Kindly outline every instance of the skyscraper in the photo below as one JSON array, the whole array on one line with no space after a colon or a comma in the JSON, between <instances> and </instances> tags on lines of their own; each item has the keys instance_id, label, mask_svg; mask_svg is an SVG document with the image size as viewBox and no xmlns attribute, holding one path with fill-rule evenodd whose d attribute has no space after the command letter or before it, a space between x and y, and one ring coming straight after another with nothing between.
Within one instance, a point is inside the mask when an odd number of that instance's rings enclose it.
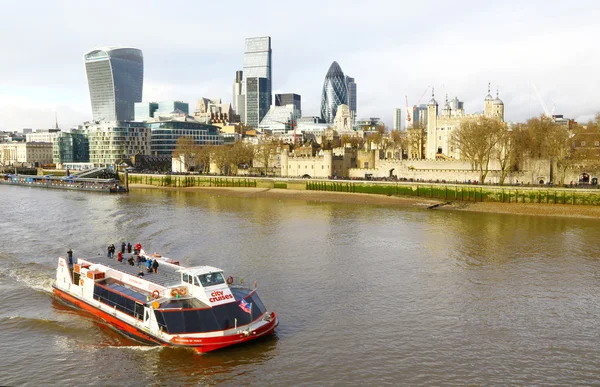
<instances>
[{"instance_id":1,"label":"skyscraper","mask_svg":"<svg viewBox=\"0 0 600 387\"><path fill-rule=\"evenodd\" d=\"M245 43L244 63L243 74L244 81L242 85L242 94L246 94L247 88L246 79L253 78L263 78L267 79L267 89L269 105L270 106L272 102L272 70L271 57L272 53L271 46L271 37L255 37L253 38L246 38Z\"/></svg>"},{"instance_id":2,"label":"skyscraper","mask_svg":"<svg viewBox=\"0 0 600 387\"><path fill-rule=\"evenodd\" d=\"M337 107L342 104L347 104L348 100L346 80L343 72L338 63L335 60L331 65L326 75L323 86L321 102L321 118L327 123L333 123L337 111Z\"/></svg>"},{"instance_id":3,"label":"skyscraper","mask_svg":"<svg viewBox=\"0 0 600 387\"><path fill-rule=\"evenodd\" d=\"M357 106L357 86L354 78L347 76L344 78L346 79L346 83L348 95L348 105L350 109L350 110L354 117L356 116Z\"/></svg>"},{"instance_id":4,"label":"skyscraper","mask_svg":"<svg viewBox=\"0 0 600 387\"><path fill-rule=\"evenodd\" d=\"M241 117L245 116L244 110L245 106L245 100L242 94L243 71L236 71L236 75L233 87L233 100L232 107L234 112Z\"/></svg>"},{"instance_id":5,"label":"skyscraper","mask_svg":"<svg viewBox=\"0 0 600 387\"><path fill-rule=\"evenodd\" d=\"M401 129L401 110L400 108L396 108L395 110L394 108L394 113L393 130L396 131L400 131Z\"/></svg>"},{"instance_id":6,"label":"skyscraper","mask_svg":"<svg viewBox=\"0 0 600 387\"><path fill-rule=\"evenodd\" d=\"M246 83L246 109L246 118L245 123L254 127L254 128L258 128L260 122L268 112L270 106L269 99L269 89L268 87L269 83L267 78L256 77L252 78L246 78L244 82Z\"/></svg>"},{"instance_id":7,"label":"skyscraper","mask_svg":"<svg viewBox=\"0 0 600 387\"><path fill-rule=\"evenodd\" d=\"M295 105L294 106L294 108L300 112L301 112L301 96L297 94L291 93L287 93L285 94L275 94L275 106Z\"/></svg>"},{"instance_id":8,"label":"skyscraper","mask_svg":"<svg viewBox=\"0 0 600 387\"><path fill-rule=\"evenodd\" d=\"M84 59L91 101L93 118L94 121L129 121L134 119L134 103L142 101L143 79L143 56L141 50L134 48L107 47L89 51L84 55Z\"/></svg>"}]
</instances>

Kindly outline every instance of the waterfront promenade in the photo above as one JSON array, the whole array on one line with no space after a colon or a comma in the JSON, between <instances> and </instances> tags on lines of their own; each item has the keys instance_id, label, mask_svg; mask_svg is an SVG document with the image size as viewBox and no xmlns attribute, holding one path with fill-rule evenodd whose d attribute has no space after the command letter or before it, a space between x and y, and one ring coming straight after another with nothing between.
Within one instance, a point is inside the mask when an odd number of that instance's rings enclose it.
<instances>
[{"instance_id":1,"label":"waterfront promenade","mask_svg":"<svg viewBox=\"0 0 600 387\"><path fill-rule=\"evenodd\" d=\"M131 188L154 187L181 189L212 189L221 188L231 192L242 189L242 194L247 195L251 192L256 195L278 195L288 190L304 197L310 192L313 198L325 193L364 194L358 202L364 201L366 196L374 196L368 201L388 204L410 200L428 204L445 203L456 209L479 208L486 211L515 213L530 208L556 207L552 210L546 208L543 213L572 214L578 213L587 216L598 212L592 208L600 208L600 190L593 188L570 188L546 186L507 186L395 181L369 181L302 179L255 177L228 177L197 175L171 175L129 174L129 183ZM344 195L335 200L356 202L352 195ZM332 196L321 196L322 200L330 200ZM518 204L521 210L516 210L514 204ZM268 193L260 193L266 190L275 191ZM502 211L503 208L511 209Z\"/></svg>"}]
</instances>

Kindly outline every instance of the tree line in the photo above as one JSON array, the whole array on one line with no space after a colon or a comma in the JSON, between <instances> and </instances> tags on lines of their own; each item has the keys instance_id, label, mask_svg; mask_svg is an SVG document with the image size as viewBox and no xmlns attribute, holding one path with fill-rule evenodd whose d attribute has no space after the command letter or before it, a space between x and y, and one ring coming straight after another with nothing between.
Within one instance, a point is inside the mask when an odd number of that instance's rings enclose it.
<instances>
[{"instance_id":1,"label":"tree line","mask_svg":"<svg viewBox=\"0 0 600 387\"><path fill-rule=\"evenodd\" d=\"M558 123L548 116L533 117L525 123L518 124L509 129L506 123L493 118L484 117L470 118L463 121L458 129L453 133L451 141L459 149L461 158L470 161L474 169L478 169L480 182L485 182L491 161L496 160L499 166L499 183L503 184L506 178L511 172L521 170L526 160L549 160L551 173L550 182L554 181L553 170L555 164L557 169L558 183L562 185L568 168L584 163L589 167L597 166L599 158L598 152L600 148L600 114L585 125L572 123L568 124Z\"/></svg>"}]
</instances>

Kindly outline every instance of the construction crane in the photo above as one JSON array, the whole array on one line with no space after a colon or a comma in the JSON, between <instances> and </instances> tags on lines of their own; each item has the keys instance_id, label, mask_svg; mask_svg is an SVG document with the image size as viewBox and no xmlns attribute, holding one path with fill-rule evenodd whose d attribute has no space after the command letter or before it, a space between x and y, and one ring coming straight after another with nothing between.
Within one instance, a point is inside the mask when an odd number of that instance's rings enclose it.
<instances>
[{"instance_id":1,"label":"construction crane","mask_svg":"<svg viewBox=\"0 0 600 387\"><path fill-rule=\"evenodd\" d=\"M411 121L411 111L410 113L409 108L408 99L406 95L405 94L406 106L406 127L408 130L408 127Z\"/></svg>"},{"instance_id":2,"label":"construction crane","mask_svg":"<svg viewBox=\"0 0 600 387\"><path fill-rule=\"evenodd\" d=\"M536 83L531 82L531 83L541 105L544 111L544 113L548 118L552 118L552 115L554 111L554 106L552 113L550 112L549 111L546 105L543 100L541 95L538 89L535 84Z\"/></svg>"},{"instance_id":3,"label":"construction crane","mask_svg":"<svg viewBox=\"0 0 600 387\"><path fill-rule=\"evenodd\" d=\"M281 121L272 121L274 122L282 124L288 125L293 128L293 132L294 144L295 147L297 144L297 136L296 131L297 123L295 118L293 116L289 121L285 122Z\"/></svg>"},{"instance_id":4,"label":"construction crane","mask_svg":"<svg viewBox=\"0 0 600 387\"><path fill-rule=\"evenodd\" d=\"M422 94L418 101L416 106L418 106L425 95L430 87L431 86L427 86L427 87L423 93Z\"/></svg>"},{"instance_id":5,"label":"construction crane","mask_svg":"<svg viewBox=\"0 0 600 387\"><path fill-rule=\"evenodd\" d=\"M411 115L420 103L430 87L431 86L427 86L427 87L424 92L423 92L416 105L413 105L413 107L412 112L409 108L408 99L406 95L405 94L406 108L406 127L408 128L413 118Z\"/></svg>"}]
</instances>

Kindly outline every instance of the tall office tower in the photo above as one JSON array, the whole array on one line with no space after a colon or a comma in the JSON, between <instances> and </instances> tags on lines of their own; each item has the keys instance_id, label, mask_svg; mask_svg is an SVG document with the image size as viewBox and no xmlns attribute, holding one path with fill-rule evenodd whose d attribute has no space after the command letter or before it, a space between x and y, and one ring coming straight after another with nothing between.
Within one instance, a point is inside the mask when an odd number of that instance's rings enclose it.
<instances>
[{"instance_id":1,"label":"tall office tower","mask_svg":"<svg viewBox=\"0 0 600 387\"><path fill-rule=\"evenodd\" d=\"M350 109L350 110L354 117L356 116L357 106L357 86L354 78L347 76L345 77L348 95L348 105Z\"/></svg>"},{"instance_id":2,"label":"tall office tower","mask_svg":"<svg viewBox=\"0 0 600 387\"><path fill-rule=\"evenodd\" d=\"M285 94L275 94L275 106L295 105L294 106L294 107L297 111L301 113L301 96L297 94L291 93L287 93Z\"/></svg>"},{"instance_id":3,"label":"tall office tower","mask_svg":"<svg viewBox=\"0 0 600 387\"><path fill-rule=\"evenodd\" d=\"M246 94L247 88L246 79L255 78L263 78L267 79L267 87L269 106L272 104L272 62L271 37L255 37L253 38L246 38L245 43L244 63L243 74L244 81L242 85L242 94Z\"/></svg>"},{"instance_id":4,"label":"tall office tower","mask_svg":"<svg viewBox=\"0 0 600 387\"><path fill-rule=\"evenodd\" d=\"M396 108L395 110L394 108L394 113L393 130L396 131L400 131L401 129L401 110L400 108Z\"/></svg>"},{"instance_id":5,"label":"tall office tower","mask_svg":"<svg viewBox=\"0 0 600 387\"><path fill-rule=\"evenodd\" d=\"M270 106L269 97L269 83L267 78L257 77L252 78L245 78L246 89L245 110L246 116L245 123L255 128L258 128L260 122L264 117L268 111Z\"/></svg>"},{"instance_id":6,"label":"tall office tower","mask_svg":"<svg viewBox=\"0 0 600 387\"><path fill-rule=\"evenodd\" d=\"M91 101L93 118L94 121L129 121L134 119L134 103L142 101L143 79L143 56L141 50L134 48L107 47L89 51L84 55L84 59Z\"/></svg>"},{"instance_id":7,"label":"tall office tower","mask_svg":"<svg viewBox=\"0 0 600 387\"><path fill-rule=\"evenodd\" d=\"M244 110L244 104L245 106L244 99L242 93L243 71L236 71L236 75L235 80L233 87L233 100L232 107L235 114L240 115L240 117L244 117L245 114L243 114Z\"/></svg>"},{"instance_id":8,"label":"tall office tower","mask_svg":"<svg viewBox=\"0 0 600 387\"><path fill-rule=\"evenodd\" d=\"M321 102L321 118L327 123L333 123L339 105L348 103L347 86L343 71L335 60L331 65L326 75L323 86Z\"/></svg>"}]
</instances>

